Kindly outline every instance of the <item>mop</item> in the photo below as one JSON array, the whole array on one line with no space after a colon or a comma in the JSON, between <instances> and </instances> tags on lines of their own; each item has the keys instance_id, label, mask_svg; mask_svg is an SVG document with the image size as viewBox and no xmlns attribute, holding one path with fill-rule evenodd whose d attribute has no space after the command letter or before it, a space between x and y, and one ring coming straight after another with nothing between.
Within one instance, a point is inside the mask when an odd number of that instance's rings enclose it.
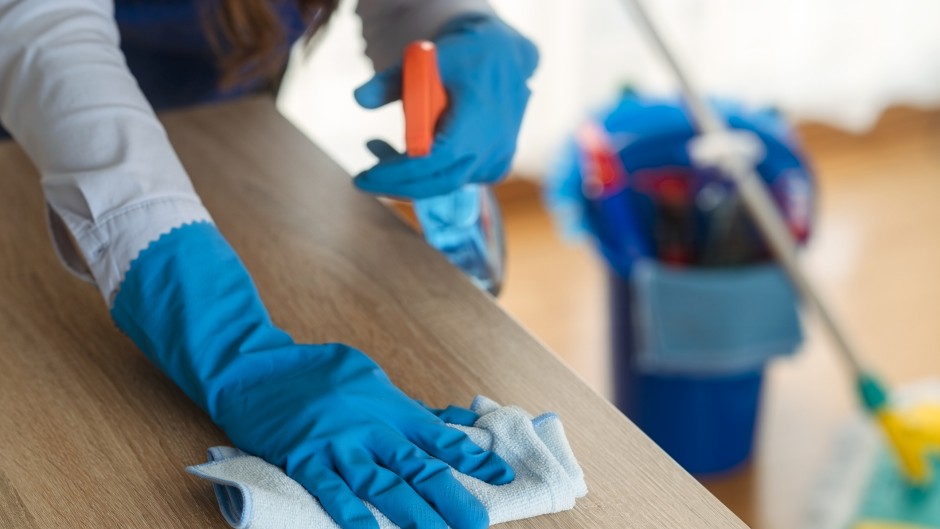
<instances>
[{"instance_id":1,"label":"mop","mask_svg":"<svg viewBox=\"0 0 940 529\"><path fill-rule=\"evenodd\" d=\"M797 245L774 201L755 169L764 155L761 141L749 132L730 129L693 85L657 30L640 0L621 0L633 13L677 79L696 134L689 144L690 157L698 164L718 169L734 183L747 211L805 304L813 308L855 380L862 408L874 419L847 430L839 450L840 464L834 464L827 481L833 499L827 502L825 494L819 496L818 507L810 517L812 529L889 529L940 528L940 481L935 479L940 467L940 384L930 384L892 397L887 389L861 361L856 349L800 266L797 256Z\"/></svg>"},{"instance_id":2,"label":"mop","mask_svg":"<svg viewBox=\"0 0 940 529\"><path fill-rule=\"evenodd\" d=\"M898 471L894 456L870 421L860 415L841 431L821 478L812 492L811 501L805 513L804 529L925 529L940 526L940 495L935 486L912 486L903 473ZM927 435L940 431L940 410L936 403L940 401L940 379L900 388L892 395L892 405L910 423L916 425L915 430ZM928 459L933 474L940 470L940 458L928 452ZM937 446L938 439L922 441Z\"/></svg>"}]
</instances>

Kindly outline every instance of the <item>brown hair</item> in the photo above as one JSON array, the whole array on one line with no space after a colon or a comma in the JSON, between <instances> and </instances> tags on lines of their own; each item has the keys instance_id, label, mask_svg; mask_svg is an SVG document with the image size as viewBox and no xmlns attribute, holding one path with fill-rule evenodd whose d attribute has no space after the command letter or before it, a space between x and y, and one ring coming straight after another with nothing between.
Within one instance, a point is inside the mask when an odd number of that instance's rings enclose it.
<instances>
[{"instance_id":1,"label":"brown hair","mask_svg":"<svg viewBox=\"0 0 940 529\"><path fill-rule=\"evenodd\" d=\"M204 19L210 42L216 53L218 66L221 71L220 88L229 89L249 83L276 84L286 64L291 44L287 39L277 11L282 7L296 8L307 27L304 39L307 45L317 30L324 26L337 7L339 0L218 0L213 10L205 14Z\"/></svg>"}]
</instances>

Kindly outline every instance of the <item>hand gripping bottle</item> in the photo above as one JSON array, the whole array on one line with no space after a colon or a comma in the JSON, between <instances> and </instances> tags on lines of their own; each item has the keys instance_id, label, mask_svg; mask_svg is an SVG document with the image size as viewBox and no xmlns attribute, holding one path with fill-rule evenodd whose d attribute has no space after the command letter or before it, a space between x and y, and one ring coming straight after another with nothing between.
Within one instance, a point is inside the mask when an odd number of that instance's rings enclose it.
<instances>
[{"instance_id":1,"label":"hand gripping bottle","mask_svg":"<svg viewBox=\"0 0 940 529\"><path fill-rule=\"evenodd\" d=\"M450 193L414 201L414 210L427 242L447 257L450 262L462 270L480 288L497 295L502 285L505 260L505 242L499 206L489 185L467 184ZM437 122L447 105L447 96L439 75L435 45L427 41L417 41L406 48L403 61L402 90L408 156L426 156L430 154Z\"/></svg>"}]
</instances>

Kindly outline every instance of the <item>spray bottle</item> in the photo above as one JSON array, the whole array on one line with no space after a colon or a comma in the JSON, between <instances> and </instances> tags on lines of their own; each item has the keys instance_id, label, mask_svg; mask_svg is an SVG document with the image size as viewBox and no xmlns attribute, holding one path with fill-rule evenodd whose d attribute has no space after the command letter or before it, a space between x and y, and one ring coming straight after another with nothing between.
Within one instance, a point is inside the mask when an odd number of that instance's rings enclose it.
<instances>
[{"instance_id":1,"label":"spray bottle","mask_svg":"<svg viewBox=\"0 0 940 529\"><path fill-rule=\"evenodd\" d=\"M439 196L415 200L414 210L427 242L447 257L450 262L462 270L479 287L495 296L502 286L505 260L505 241L499 206L491 187L477 184L466 184L455 191ZM406 48L403 61L402 96L405 118L405 133L408 156L427 156L431 152L437 121L447 106L447 96L438 70L436 49L433 43L426 41L416 41Z\"/></svg>"}]
</instances>

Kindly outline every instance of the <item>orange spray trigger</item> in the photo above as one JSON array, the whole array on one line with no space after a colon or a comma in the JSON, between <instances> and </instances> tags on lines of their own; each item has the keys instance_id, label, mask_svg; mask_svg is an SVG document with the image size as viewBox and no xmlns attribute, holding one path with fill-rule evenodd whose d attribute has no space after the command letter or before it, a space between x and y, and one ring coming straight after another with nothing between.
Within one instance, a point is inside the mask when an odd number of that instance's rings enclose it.
<instances>
[{"instance_id":1,"label":"orange spray trigger","mask_svg":"<svg viewBox=\"0 0 940 529\"><path fill-rule=\"evenodd\" d=\"M429 41L416 41L406 47L403 60L402 83L402 97L405 120L405 129L406 149L409 156L417 157L430 155L437 123L447 104L447 97L439 72L435 45Z\"/></svg>"}]
</instances>

